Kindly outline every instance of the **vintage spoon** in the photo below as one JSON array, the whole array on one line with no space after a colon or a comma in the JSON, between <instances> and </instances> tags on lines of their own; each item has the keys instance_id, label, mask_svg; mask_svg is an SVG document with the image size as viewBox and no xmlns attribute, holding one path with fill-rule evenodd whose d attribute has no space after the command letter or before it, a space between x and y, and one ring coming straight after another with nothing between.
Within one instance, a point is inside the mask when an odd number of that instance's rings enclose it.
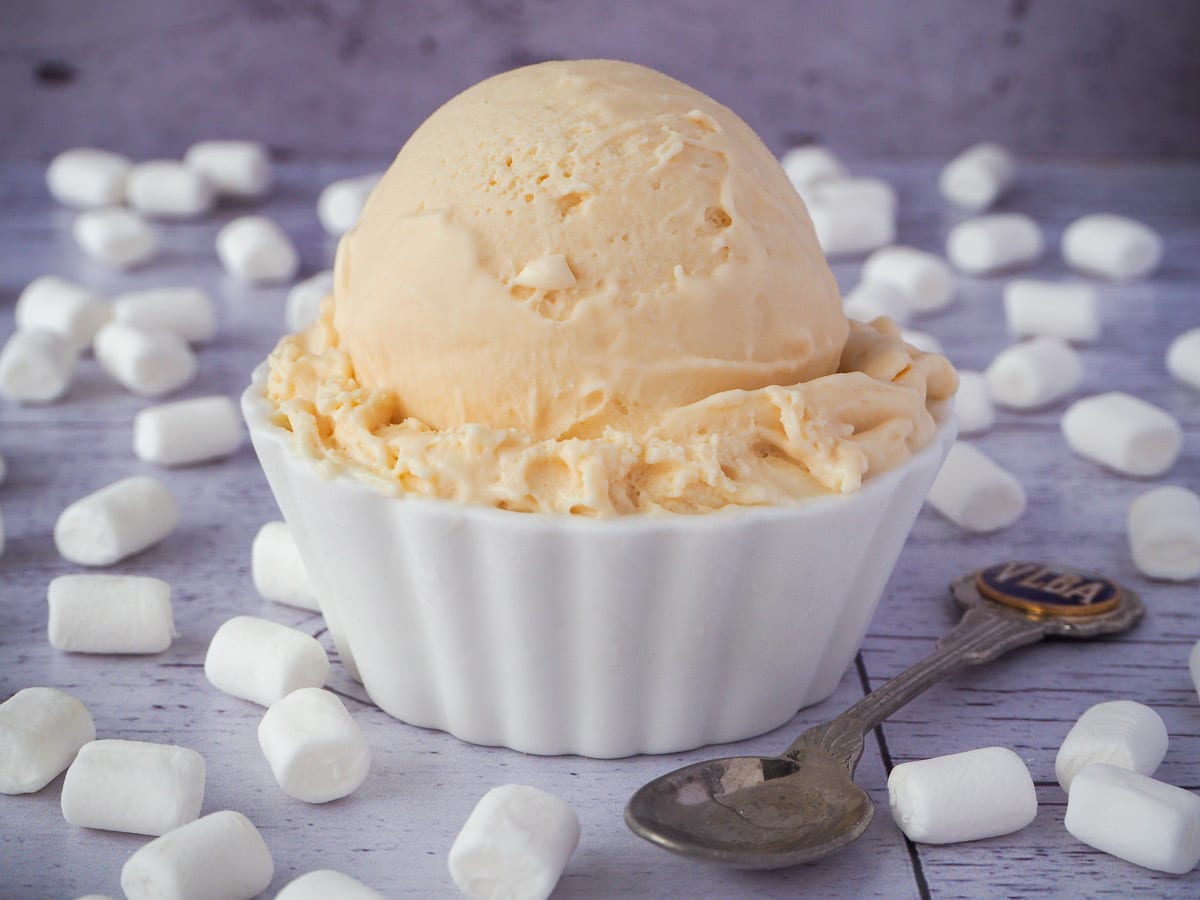
<instances>
[{"instance_id":1,"label":"vintage spoon","mask_svg":"<svg viewBox=\"0 0 1200 900\"><path fill-rule=\"evenodd\" d=\"M869 795L851 780L869 731L943 677L963 666L983 663L1047 636L1084 639L1126 631L1142 617L1145 608L1136 594L1101 576L1042 564L1009 561L966 575L950 585L953 596L967 610L957 625L939 641L935 651L874 691L832 721L806 730L780 757L726 757L692 764L648 782L632 796L625 809L625 821L636 834L668 850L691 857L743 868L776 868L817 860L848 845L865 831L875 810Z\"/></svg>"}]
</instances>

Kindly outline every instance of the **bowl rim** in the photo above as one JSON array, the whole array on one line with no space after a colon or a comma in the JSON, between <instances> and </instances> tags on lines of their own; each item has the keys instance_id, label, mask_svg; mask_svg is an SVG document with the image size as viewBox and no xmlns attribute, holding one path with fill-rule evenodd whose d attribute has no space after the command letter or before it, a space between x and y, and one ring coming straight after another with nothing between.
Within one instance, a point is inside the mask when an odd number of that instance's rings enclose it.
<instances>
[{"instance_id":1,"label":"bowl rim","mask_svg":"<svg viewBox=\"0 0 1200 900\"><path fill-rule=\"evenodd\" d=\"M252 438L267 439L279 445L289 466L306 466L320 478L343 483L347 488L404 504L429 517L490 523L512 529L561 531L565 529L605 535L685 530L699 531L775 523L823 515L831 507L853 505L877 494L893 492L906 474L936 458L942 461L957 436L957 418L954 412L954 397L944 402L935 416L938 426L931 440L901 465L866 481L860 489L850 493L803 498L793 503L764 506L728 505L712 512L690 515L654 511L640 514L612 517L588 517L556 512L518 512L481 504L469 504L435 497L413 496L381 490L378 486L386 480L353 467L322 466L321 461L298 452L289 432L272 422L274 408L264 394L269 364L265 360L253 370L250 382L241 395L241 408Z\"/></svg>"}]
</instances>

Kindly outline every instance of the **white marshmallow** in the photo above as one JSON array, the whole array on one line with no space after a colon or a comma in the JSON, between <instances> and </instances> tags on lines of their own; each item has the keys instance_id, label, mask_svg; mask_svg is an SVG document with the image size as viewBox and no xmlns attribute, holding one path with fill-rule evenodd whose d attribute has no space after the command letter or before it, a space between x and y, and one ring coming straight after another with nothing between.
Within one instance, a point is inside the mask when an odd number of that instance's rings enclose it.
<instances>
[{"instance_id":1,"label":"white marshmallow","mask_svg":"<svg viewBox=\"0 0 1200 900\"><path fill-rule=\"evenodd\" d=\"M352 877L333 870L317 870L305 874L290 882L276 895L275 900L355 900L384 900L384 895L368 887Z\"/></svg>"},{"instance_id":2,"label":"white marshmallow","mask_svg":"<svg viewBox=\"0 0 1200 900\"><path fill-rule=\"evenodd\" d=\"M302 330L318 318L320 302L334 290L334 270L325 270L296 284L288 293L286 308L286 325L289 332L297 332Z\"/></svg>"},{"instance_id":3,"label":"white marshmallow","mask_svg":"<svg viewBox=\"0 0 1200 900\"><path fill-rule=\"evenodd\" d=\"M896 219L894 207L884 203L839 204L819 202L814 199L807 207L821 248L828 256L851 255L870 252L895 241Z\"/></svg>"},{"instance_id":4,"label":"white marshmallow","mask_svg":"<svg viewBox=\"0 0 1200 900\"><path fill-rule=\"evenodd\" d=\"M294 277L299 267L299 255L290 238L276 223L262 216L243 216L225 225L218 234L216 241L217 254L226 271L236 278L251 283L271 283L289 280Z\"/></svg>"},{"instance_id":5,"label":"white marshmallow","mask_svg":"<svg viewBox=\"0 0 1200 900\"><path fill-rule=\"evenodd\" d=\"M157 479L146 476L133 476L113 483L71 504L59 516L54 529L54 540L60 554L71 562L91 566L107 566L150 547L163 539L174 529L179 517L177 502L167 488Z\"/></svg>"},{"instance_id":6,"label":"white marshmallow","mask_svg":"<svg viewBox=\"0 0 1200 900\"><path fill-rule=\"evenodd\" d=\"M314 638L297 630L256 617L237 616L222 624L212 638L205 659L205 674L212 684L225 693L268 707L298 688L323 686L327 677L329 666L328 658L321 644Z\"/></svg>"},{"instance_id":7,"label":"white marshmallow","mask_svg":"<svg viewBox=\"0 0 1200 900\"><path fill-rule=\"evenodd\" d=\"M1008 330L1014 337L1047 336L1075 342L1090 342L1099 338L1101 328L1095 290L1089 285L1017 279L1006 284L1003 296Z\"/></svg>"},{"instance_id":8,"label":"white marshmallow","mask_svg":"<svg viewBox=\"0 0 1200 900\"><path fill-rule=\"evenodd\" d=\"M199 142L191 146L185 153L184 162L204 175L219 194L238 198L255 199L264 196L270 188L273 174L268 151L261 143L241 140L213 140Z\"/></svg>"},{"instance_id":9,"label":"white marshmallow","mask_svg":"<svg viewBox=\"0 0 1200 900\"><path fill-rule=\"evenodd\" d=\"M1094 764L1081 770L1072 782L1064 824L1068 832L1081 842L1139 866L1175 874L1189 873L1200 861L1200 797L1186 790L1153 779L1145 775L1112 765Z\"/></svg>"},{"instance_id":10,"label":"white marshmallow","mask_svg":"<svg viewBox=\"0 0 1200 900\"><path fill-rule=\"evenodd\" d=\"M369 772L371 754L366 738L339 698L328 691L315 687L296 689L271 705L257 727L259 744L277 782L287 795L309 803L324 803L347 796L360 786Z\"/></svg>"},{"instance_id":11,"label":"white marshmallow","mask_svg":"<svg viewBox=\"0 0 1200 900\"><path fill-rule=\"evenodd\" d=\"M1168 349L1166 357L1166 366L1171 375L1178 380L1200 391L1200 328L1195 328L1181 334L1174 339Z\"/></svg>"},{"instance_id":12,"label":"white marshmallow","mask_svg":"<svg viewBox=\"0 0 1200 900\"><path fill-rule=\"evenodd\" d=\"M1062 339L1051 337L1038 337L1009 347L997 354L985 372L991 396L996 404L1014 409L1027 410L1047 406L1074 392L1082 384L1085 372L1081 356Z\"/></svg>"},{"instance_id":13,"label":"white marshmallow","mask_svg":"<svg viewBox=\"0 0 1200 900\"><path fill-rule=\"evenodd\" d=\"M58 689L47 687L30 687L19 691L0 705L0 793L11 795L38 792L69 766L80 748L95 738L95 729L92 717L84 705L74 697Z\"/></svg>"},{"instance_id":14,"label":"white marshmallow","mask_svg":"<svg viewBox=\"0 0 1200 900\"><path fill-rule=\"evenodd\" d=\"M932 312L946 307L953 300L955 284L954 276L948 265L940 258L930 253L906 246L895 246L881 249L872 254L865 262L861 276L864 281L885 283L899 290L907 297L913 309L919 312Z\"/></svg>"},{"instance_id":15,"label":"white marshmallow","mask_svg":"<svg viewBox=\"0 0 1200 900\"><path fill-rule=\"evenodd\" d=\"M1155 772L1165 756L1168 745L1168 733L1161 717L1150 707L1131 701L1108 701L1091 706L1072 726L1058 752L1055 764L1056 777L1064 791L1070 792L1073 778L1086 766L1098 763L1114 765L1149 776Z\"/></svg>"},{"instance_id":16,"label":"white marshmallow","mask_svg":"<svg viewBox=\"0 0 1200 900\"><path fill-rule=\"evenodd\" d=\"M112 313L116 321L148 331L168 331L193 344L203 343L215 336L217 325L214 303L208 293L200 288L182 286L146 289L120 294L112 300Z\"/></svg>"},{"instance_id":17,"label":"white marshmallow","mask_svg":"<svg viewBox=\"0 0 1200 900\"><path fill-rule=\"evenodd\" d=\"M902 340L924 353L943 353L942 343L933 335L927 332L914 329L902 328L899 333Z\"/></svg>"},{"instance_id":18,"label":"white marshmallow","mask_svg":"<svg viewBox=\"0 0 1200 900\"><path fill-rule=\"evenodd\" d=\"M49 584L47 595L49 611L48 636L52 648L69 652L115 654L151 654L163 652L169 647L175 634L171 602L171 587L158 578L130 575L68 574L56 577Z\"/></svg>"},{"instance_id":19,"label":"white marshmallow","mask_svg":"<svg viewBox=\"0 0 1200 900\"><path fill-rule=\"evenodd\" d=\"M268 887L274 875L274 867L270 852L257 829L241 812L222 810L192 821L145 844L126 861L121 872L121 886L129 900L248 900L259 895Z\"/></svg>"},{"instance_id":20,"label":"white marshmallow","mask_svg":"<svg viewBox=\"0 0 1200 900\"><path fill-rule=\"evenodd\" d=\"M242 417L233 401L223 396L208 396L149 407L139 411L134 417L133 448L139 459L165 466L183 466L219 459L233 454L241 445L243 437Z\"/></svg>"},{"instance_id":21,"label":"white marshmallow","mask_svg":"<svg viewBox=\"0 0 1200 900\"><path fill-rule=\"evenodd\" d=\"M126 186L127 203L134 209L150 217L177 219L195 218L211 211L215 205L215 191L212 185L200 171L176 160L154 160L136 164L128 175Z\"/></svg>"},{"instance_id":22,"label":"white marshmallow","mask_svg":"<svg viewBox=\"0 0 1200 900\"><path fill-rule=\"evenodd\" d=\"M888 779L889 802L896 823L910 840L921 843L944 844L975 840L1012 833L1029 825L1037 814L1036 788L1025 764L1016 753L1005 747L987 747L955 754L899 764L893 769Z\"/></svg>"},{"instance_id":23,"label":"white marshmallow","mask_svg":"<svg viewBox=\"0 0 1200 900\"><path fill-rule=\"evenodd\" d=\"M868 323L881 316L887 316L900 325L907 323L912 316L913 306L908 296L899 289L890 284L880 281L862 281L847 293L844 298L844 311L849 318Z\"/></svg>"},{"instance_id":24,"label":"white marshmallow","mask_svg":"<svg viewBox=\"0 0 1200 900\"><path fill-rule=\"evenodd\" d=\"M382 177L382 171L357 177L336 181L326 186L319 195L317 205L318 217L325 231L332 237L339 237L356 225L369 196Z\"/></svg>"},{"instance_id":25,"label":"white marshmallow","mask_svg":"<svg viewBox=\"0 0 1200 900\"><path fill-rule=\"evenodd\" d=\"M1026 504L1026 493L1020 482L974 446L958 441L952 447L927 496L927 503L938 512L962 528L975 532L990 532L1010 526L1023 514Z\"/></svg>"},{"instance_id":26,"label":"white marshmallow","mask_svg":"<svg viewBox=\"0 0 1200 900\"><path fill-rule=\"evenodd\" d=\"M281 520L265 523L258 531L253 541L251 551L251 569L253 582L258 593L269 600L301 608L320 611L320 604L315 594L305 566L288 525Z\"/></svg>"},{"instance_id":27,"label":"white marshmallow","mask_svg":"<svg viewBox=\"0 0 1200 900\"><path fill-rule=\"evenodd\" d=\"M1090 214L1077 219L1066 228L1062 237L1062 253L1067 264L1083 272L1118 281L1139 279L1150 275L1159 265L1163 252L1162 240L1157 233L1144 224L1129 218L1107 214Z\"/></svg>"},{"instance_id":28,"label":"white marshmallow","mask_svg":"<svg viewBox=\"0 0 1200 900\"><path fill-rule=\"evenodd\" d=\"M1139 570L1148 577L1174 581L1184 581L1200 578L1200 495L1180 486L1163 486L1142 494L1130 504L1127 519L1127 528L1133 559Z\"/></svg>"},{"instance_id":29,"label":"white marshmallow","mask_svg":"<svg viewBox=\"0 0 1200 900\"><path fill-rule=\"evenodd\" d=\"M1035 221L1027 215L1016 213L987 215L967 220L954 227L947 237L946 254L952 264L961 271L970 275L984 275L1028 265L1037 260L1043 254L1045 243L1041 229Z\"/></svg>"},{"instance_id":30,"label":"white marshmallow","mask_svg":"<svg viewBox=\"0 0 1200 900\"><path fill-rule=\"evenodd\" d=\"M82 286L56 276L48 275L37 278L28 285L18 298L15 309L15 321L17 328L25 330L40 329L53 332L66 339L73 352L78 353L90 345L97 331L110 317L110 307L93 293Z\"/></svg>"},{"instance_id":31,"label":"white marshmallow","mask_svg":"<svg viewBox=\"0 0 1200 900\"><path fill-rule=\"evenodd\" d=\"M958 419L960 436L972 435L987 431L995 424L995 414L986 378L983 374L975 371L959 370L959 387L955 397L954 409Z\"/></svg>"},{"instance_id":32,"label":"white marshmallow","mask_svg":"<svg viewBox=\"0 0 1200 900\"><path fill-rule=\"evenodd\" d=\"M124 201L126 179L132 166L132 161L122 155L94 148L76 148L64 152L55 157L47 169L46 178L49 191L56 200L65 205L82 209L120 204Z\"/></svg>"},{"instance_id":33,"label":"white marshmallow","mask_svg":"<svg viewBox=\"0 0 1200 900\"><path fill-rule=\"evenodd\" d=\"M12 400L24 403L43 403L55 401L64 394L70 385L75 368L77 358L68 341L57 333L40 330L16 330L0 349L0 393Z\"/></svg>"},{"instance_id":34,"label":"white marshmallow","mask_svg":"<svg viewBox=\"0 0 1200 900\"><path fill-rule=\"evenodd\" d=\"M185 340L172 332L147 330L122 322L108 322L97 334L93 347L94 353L103 368L123 387L136 395L148 398L156 398L180 389L193 380L198 368L196 357Z\"/></svg>"},{"instance_id":35,"label":"white marshmallow","mask_svg":"<svg viewBox=\"0 0 1200 900\"><path fill-rule=\"evenodd\" d=\"M945 199L956 206L975 212L980 212L990 207L1005 193L1010 189L1016 178L1016 165L1012 156L1005 148L993 143L979 143L965 150L944 167L939 178L939 190Z\"/></svg>"},{"instance_id":36,"label":"white marshmallow","mask_svg":"<svg viewBox=\"0 0 1200 900\"><path fill-rule=\"evenodd\" d=\"M175 745L111 739L93 741L83 746L68 770L63 786L61 804L65 820L75 826L157 836L197 819L202 806L205 782L205 765L203 757L193 750Z\"/></svg>"},{"instance_id":37,"label":"white marshmallow","mask_svg":"<svg viewBox=\"0 0 1200 900\"><path fill-rule=\"evenodd\" d=\"M1122 473L1137 476L1151 477L1163 474L1173 466L1182 448L1182 430L1178 421L1167 412L1140 399L1122 392L1109 392L1076 401L1063 415L1060 426L1067 443L1073 451L1086 458Z\"/></svg>"},{"instance_id":38,"label":"white marshmallow","mask_svg":"<svg viewBox=\"0 0 1200 900\"><path fill-rule=\"evenodd\" d=\"M1189 668L1193 683L1198 695L1200 695L1200 640L1192 648L1189 657Z\"/></svg>"},{"instance_id":39,"label":"white marshmallow","mask_svg":"<svg viewBox=\"0 0 1200 900\"><path fill-rule=\"evenodd\" d=\"M120 207L104 207L83 212L78 215L73 223L72 234L77 244L87 255L100 262L116 268L125 269L136 267L147 262L157 254L159 247L159 236L156 229L135 213Z\"/></svg>"},{"instance_id":40,"label":"white marshmallow","mask_svg":"<svg viewBox=\"0 0 1200 900\"><path fill-rule=\"evenodd\" d=\"M819 145L805 145L792 148L785 152L780 160L781 166L798 193L808 202L810 188L825 180L846 176L846 167L829 149Z\"/></svg>"},{"instance_id":41,"label":"white marshmallow","mask_svg":"<svg viewBox=\"0 0 1200 900\"><path fill-rule=\"evenodd\" d=\"M898 199L894 188L886 181L879 178L855 176L841 176L821 180L813 184L808 190L813 202L822 205L841 207L865 207L875 209L888 209L894 216L898 205Z\"/></svg>"},{"instance_id":42,"label":"white marshmallow","mask_svg":"<svg viewBox=\"0 0 1200 900\"><path fill-rule=\"evenodd\" d=\"M448 865L451 876L461 892L474 900L489 900L500 897L519 897L528 900L542 900L550 896L578 843L580 832L577 816L567 802L538 788L520 785L505 785L492 789L480 799L456 838L449 854Z\"/></svg>"}]
</instances>

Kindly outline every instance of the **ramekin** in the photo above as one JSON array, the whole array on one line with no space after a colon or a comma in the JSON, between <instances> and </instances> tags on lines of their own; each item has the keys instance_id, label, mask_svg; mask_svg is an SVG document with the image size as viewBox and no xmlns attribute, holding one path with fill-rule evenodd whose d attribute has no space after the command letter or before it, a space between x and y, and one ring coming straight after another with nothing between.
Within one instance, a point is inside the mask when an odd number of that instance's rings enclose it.
<instances>
[{"instance_id":1,"label":"ramekin","mask_svg":"<svg viewBox=\"0 0 1200 900\"><path fill-rule=\"evenodd\" d=\"M956 434L952 414L944 415L934 440L903 466L870 480L855 494L823 497L792 506L732 509L694 516L645 516L600 520L553 514L531 514L386 494L347 471L334 471L294 450L291 433L273 424L264 364L241 399L251 439L283 515L291 527L338 648L378 707L404 722L449 732L466 741L543 755L574 754L603 758L673 752L755 736L785 723L798 709L828 697L855 654L918 510Z\"/></svg>"}]
</instances>

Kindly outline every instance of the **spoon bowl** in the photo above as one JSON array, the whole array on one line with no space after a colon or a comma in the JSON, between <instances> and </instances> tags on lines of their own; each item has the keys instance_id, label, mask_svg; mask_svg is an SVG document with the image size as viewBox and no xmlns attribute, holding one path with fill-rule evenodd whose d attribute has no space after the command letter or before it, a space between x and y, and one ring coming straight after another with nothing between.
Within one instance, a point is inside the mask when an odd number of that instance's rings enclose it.
<instances>
[{"instance_id":1,"label":"spoon bowl","mask_svg":"<svg viewBox=\"0 0 1200 900\"><path fill-rule=\"evenodd\" d=\"M776 757L732 757L696 763L666 774L639 789L628 802L624 816L629 827L640 836L668 850L691 857L743 868L777 868L816 860L857 839L872 821L874 807L867 792L853 782L845 761L811 744L792 755Z\"/></svg>"}]
</instances>

